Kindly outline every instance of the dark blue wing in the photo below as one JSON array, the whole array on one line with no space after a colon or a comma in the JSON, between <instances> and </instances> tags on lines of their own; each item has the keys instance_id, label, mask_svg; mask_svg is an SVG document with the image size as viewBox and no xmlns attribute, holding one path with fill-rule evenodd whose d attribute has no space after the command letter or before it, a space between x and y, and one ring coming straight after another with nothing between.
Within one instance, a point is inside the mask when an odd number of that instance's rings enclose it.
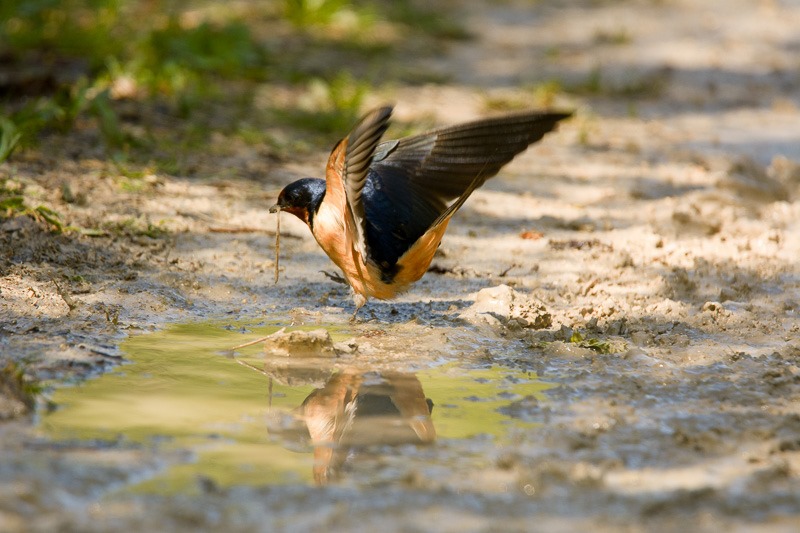
<instances>
[{"instance_id":1,"label":"dark blue wing","mask_svg":"<svg viewBox=\"0 0 800 533\"><path fill-rule=\"evenodd\" d=\"M386 273L393 273L392 269L399 259L427 230L436 219L447 207L445 203L433 196L427 195L395 170L383 168L380 174L371 168L361 195L366 217L366 237L370 259Z\"/></svg>"},{"instance_id":2,"label":"dark blue wing","mask_svg":"<svg viewBox=\"0 0 800 533\"><path fill-rule=\"evenodd\" d=\"M442 215L449 215L460 207L472 191L494 175L517 155L554 128L558 121L568 117L569 113L524 112L449 127L423 134L383 143L376 148L362 194L367 223L366 232L369 258L390 276L397 261Z\"/></svg>"}]
</instances>

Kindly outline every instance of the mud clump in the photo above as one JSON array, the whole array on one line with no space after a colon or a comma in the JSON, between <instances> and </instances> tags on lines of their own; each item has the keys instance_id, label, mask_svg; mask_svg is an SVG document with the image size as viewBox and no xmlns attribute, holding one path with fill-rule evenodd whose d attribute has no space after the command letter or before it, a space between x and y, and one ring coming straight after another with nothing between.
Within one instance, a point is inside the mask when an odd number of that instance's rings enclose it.
<instances>
[{"instance_id":1,"label":"mud clump","mask_svg":"<svg viewBox=\"0 0 800 533\"><path fill-rule=\"evenodd\" d=\"M299 358L332 358L338 355L328 331L321 329L310 331L295 331L285 332L283 329L264 339L264 352L267 357L276 356Z\"/></svg>"},{"instance_id":2,"label":"mud clump","mask_svg":"<svg viewBox=\"0 0 800 533\"><path fill-rule=\"evenodd\" d=\"M477 326L488 326L493 329L506 328L510 330L533 329L544 329L552 326L552 316L542 304L525 295L518 292L507 285L498 285L500 286L480 290L477 294L475 303L459 315L460 319Z\"/></svg>"},{"instance_id":3,"label":"mud clump","mask_svg":"<svg viewBox=\"0 0 800 533\"><path fill-rule=\"evenodd\" d=\"M746 199L765 202L787 201L790 195L786 185L776 176L776 172L770 172L748 157L739 157L731 166L725 177L717 182L717 186L722 189L727 189ZM783 169L788 168L787 164L779 165ZM785 170L779 174L790 174Z\"/></svg>"}]
</instances>

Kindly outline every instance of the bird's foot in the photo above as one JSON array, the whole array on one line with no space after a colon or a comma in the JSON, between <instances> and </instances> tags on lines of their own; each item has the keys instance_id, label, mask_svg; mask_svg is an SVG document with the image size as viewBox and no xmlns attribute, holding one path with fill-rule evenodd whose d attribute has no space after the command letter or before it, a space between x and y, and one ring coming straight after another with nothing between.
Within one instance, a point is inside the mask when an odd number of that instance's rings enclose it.
<instances>
[{"instance_id":1,"label":"bird's foot","mask_svg":"<svg viewBox=\"0 0 800 533\"><path fill-rule=\"evenodd\" d=\"M354 302L356 307L354 312L350 319L350 323L353 324L357 323L358 319L357 317L359 310L366 304L367 298L360 294L356 293L354 295Z\"/></svg>"},{"instance_id":2,"label":"bird's foot","mask_svg":"<svg viewBox=\"0 0 800 533\"><path fill-rule=\"evenodd\" d=\"M326 276L326 277L335 282L338 283L347 285L348 284L345 278L340 275L341 274L335 273L331 273L327 271L321 270L320 272Z\"/></svg>"}]
</instances>

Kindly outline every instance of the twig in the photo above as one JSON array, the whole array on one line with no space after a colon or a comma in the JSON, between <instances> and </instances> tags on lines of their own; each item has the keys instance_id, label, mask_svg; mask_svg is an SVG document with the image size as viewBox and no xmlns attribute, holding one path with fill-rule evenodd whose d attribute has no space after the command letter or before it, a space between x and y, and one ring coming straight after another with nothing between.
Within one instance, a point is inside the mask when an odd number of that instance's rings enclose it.
<instances>
[{"instance_id":1,"label":"twig","mask_svg":"<svg viewBox=\"0 0 800 533\"><path fill-rule=\"evenodd\" d=\"M240 364L246 367L256 371L268 377L269 377L269 374L264 370L242 360L238 359L236 361Z\"/></svg>"},{"instance_id":2,"label":"twig","mask_svg":"<svg viewBox=\"0 0 800 533\"><path fill-rule=\"evenodd\" d=\"M229 350L232 351L246 347L263 342L264 342L272 336L280 334L284 332L286 328L285 327L272 334L240 345L234 347Z\"/></svg>"},{"instance_id":3,"label":"twig","mask_svg":"<svg viewBox=\"0 0 800 533\"><path fill-rule=\"evenodd\" d=\"M65 291L61 288L57 282L53 278L53 282L59 295L66 304L71 312L74 309L78 306L78 302L77 302Z\"/></svg>"},{"instance_id":4,"label":"twig","mask_svg":"<svg viewBox=\"0 0 800 533\"><path fill-rule=\"evenodd\" d=\"M95 354L108 358L119 360L123 359L124 358L120 355L113 354L102 351L95 348L89 348L90 351Z\"/></svg>"},{"instance_id":5,"label":"twig","mask_svg":"<svg viewBox=\"0 0 800 533\"><path fill-rule=\"evenodd\" d=\"M499 277L505 277L508 273L508 272L517 267L521 266L520 264L516 263L512 263L509 267L502 271L499 275Z\"/></svg>"},{"instance_id":6,"label":"twig","mask_svg":"<svg viewBox=\"0 0 800 533\"><path fill-rule=\"evenodd\" d=\"M346 285L348 284L346 279L340 275L336 273L331 273L327 271L323 270L319 271L326 276L326 277L335 282L338 283Z\"/></svg>"},{"instance_id":7,"label":"twig","mask_svg":"<svg viewBox=\"0 0 800 533\"><path fill-rule=\"evenodd\" d=\"M230 227L215 226L207 228L210 233L228 233L232 234L247 233L261 233L269 235L274 235L276 231L252 227Z\"/></svg>"},{"instance_id":8,"label":"twig","mask_svg":"<svg viewBox=\"0 0 800 533\"><path fill-rule=\"evenodd\" d=\"M234 347L229 350L232 351L246 347L263 342L265 342L269 337L270 336L266 336L240 345Z\"/></svg>"},{"instance_id":9,"label":"twig","mask_svg":"<svg viewBox=\"0 0 800 533\"><path fill-rule=\"evenodd\" d=\"M271 236L276 235L276 231L267 229L248 227L218 227L209 227L208 230L211 233L226 233L230 234L251 233L259 233ZM291 233L284 233L281 235L285 238L300 240L304 237Z\"/></svg>"},{"instance_id":10,"label":"twig","mask_svg":"<svg viewBox=\"0 0 800 533\"><path fill-rule=\"evenodd\" d=\"M274 283L277 284L279 280L279 268L280 246L280 226L281 214L280 209L277 213L276 226L275 257L275 279Z\"/></svg>"}]
</instances>

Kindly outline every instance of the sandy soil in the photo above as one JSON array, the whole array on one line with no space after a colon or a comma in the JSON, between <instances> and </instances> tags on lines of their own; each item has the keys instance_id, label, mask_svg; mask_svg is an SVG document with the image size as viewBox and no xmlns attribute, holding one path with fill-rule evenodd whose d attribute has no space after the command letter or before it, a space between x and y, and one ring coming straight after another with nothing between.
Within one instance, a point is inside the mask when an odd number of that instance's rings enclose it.
<instances>
[{"instance_id":1,"label":"sandy soil","mask_svg":"<svg viewBox=\"0 0 800 533\"><path fill-rule=\"evenodd\" d=\"M397 530L419 531L550 530L736 530L795 531L800 525L800 221L800 3L792 0L672 2L466 3L457 7L476 39L451 46L417 66L450 75L448 85L397 88L370 97L374 101L394 100L399 120L426 118L445 124L537 101L537 85L555 77L573 83L571 95L556 94L555 107L578 107L577 116L522 156L475 194L452 223L432 272L397 302L372 302L352 332L369 362L476 357L527 365L556 384L546 405L526 398L512 405L517 417L543 425L506 449L492 451L483 471L422 474L402 485L234 489L168 498L139 497L101 506L102 495L158 466L156 452L108 447L87 458L79 446L37 444L30 416L0 424L0 531L212 528L371 531L391 520ZM77 226L98 219L161 225L168 233L151 237L140 231L109 237L52 234L30 218L16 218L0 225L0 347L3 359L31 361L29 372L64 383L119 363L119 339L173 323L213 317L278 317L307 323L345 325L352 311L349 293L318 272L331 266L303 225L284 216L282 280L272 285L274 217L265 210L282 185L297 176L322 174L326 145L316 153L294 162L260 161L258 151L234 147L230 163L263 175L257 180L230 178L224 171L206 181L154 175L143 191L121 193L90 159L63 160L32 153L0 168L21 178ZM608 343L610 354L567 342L575 331ZM13 418L26 408L11 397L0 395L0 417ZM84 204L62 202L60 190L63 182L91 200ZM382 329L380 342L367 335ZM443 332L459 341L442 342Z\"/></svg>"}]
</instances>

